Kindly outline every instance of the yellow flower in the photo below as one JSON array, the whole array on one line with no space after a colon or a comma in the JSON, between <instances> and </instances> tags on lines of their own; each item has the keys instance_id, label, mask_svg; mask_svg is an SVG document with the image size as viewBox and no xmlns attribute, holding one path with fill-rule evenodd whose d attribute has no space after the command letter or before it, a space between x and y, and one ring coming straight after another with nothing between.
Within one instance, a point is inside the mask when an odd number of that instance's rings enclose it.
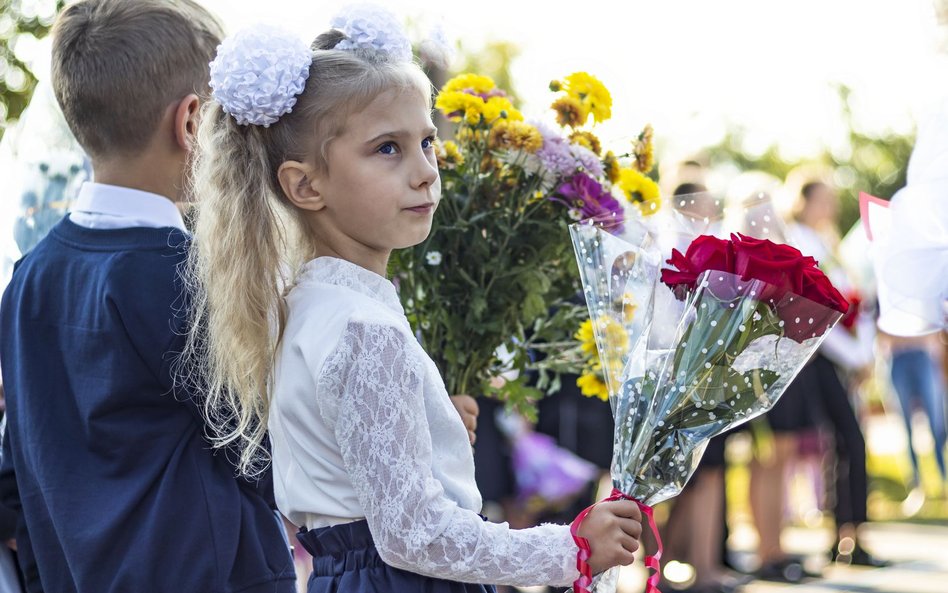
<instances>
[{"instance_id":1,"label":"yellow flower","mask_svg":"<svg viewBox=\"0 0 948 593\"><path fill-rule=\"evenodd\" d=\"M491 128L488 144L490 148L496 150L506 148L512 148L530 153L534 153L542 147L542 137L537 129L533 126L520 121L500 120Z\"/></svg>"},{"instance_id":2,"label":"yellow flower","mask_svg":"<svg viewBox=\"0 0 948 593\"><path fill-rule=\"evenodd\" d=\"M603 159L603 168L606 176L611 183L615 184L619 180L620 172L620 168L618 160L612 151L608 151Z\"/></svg>"},{"instance_id":3,"label":"yellow flower","mask_svg":"<svg viewBox=\"0 0 948 593\"><path fill-rule=\"evenodd\" d=\"M456 136L456 140L460 146L469 146L473 144L480 143L484 141L486 137L486 131L481 129L474 128L467 126L462 126L457 129Z\"/></svg>"},{"instance_id":4,"label":"yellow flower","mask_svg":"<svg viewBox=\"0 0 948 593\"><path fill-rule=\"evenodd\" d=\"M614 366L628 351L628 335L622 324L621 324L609 317L601 317L598 321L606 350L606 356L609 360L610 366Z\"/></svg>"},{"instance_id":5,"label":"yellow flower","mask_svg":"<svg viewBox=\"0 0 948 593\"><path fill-rule=\"evenodd\" d=\"M588 131L578 130L572 133L569 138L572 143L583 146L598 155L601 155L601 143L597 136Z\"/></svg>"},{"instance_id":6,"label":"yellow flower","mask_svg":"<svg viewBox=\"0 0 948 593\"><path fill-rule=\"evenodd\" d=\"M454 77L445 83L440 92L440 93L469 90L476 94L485 94L496 88L495 82L490 77L471 73L465 73Z\"/></svg>"},{"instance_id":7,"label":"yellow flower","mask_svg":"<svg viewBox=\"0 0 948 593\"><path fill-rule=\"evenodd\" d=\"M577 127L583 125L588 117L588 112L580 101L570 96L563 96L554 101L551 106L556 113L556 120L562 126L566 126Z\"/></svg>"},{"instance_id":8,"label":"yellow flower","mask_svg":"<svg viewBox=\"0 0 948 593\"><path fill-rule=\"evenodd\" d=\"M577 378L576 384L581 390L582 395L589 397L596 397L604 401L608 401L609 393L606 385L599 376L593 373L586 373Z\"/></svg>"},{"instance_id":9,"label":"yellow flower","mask_svg":"<svg viewBox=\"0 0 948 593\"><path fill-rule=\"evenodd\" d=\"M628 351L628 335L622 324L607 316L602 316L596 323L600 330L601 336L606 348L606 354L611 363L620 360ZM596 342L593 320L586 320L580 325L573 337L580 342L581 350L591 364L598 365L601 357Z\"/></svg>"},{"instance_id":10,"label":"yellow flower","mask_svg":"<svg viewBox=\"0 0 948 593\"><path fill-rule=\"evenodd\" d=\"M600 123L610 118L612 102L611 95L606 87L595 77L585 72L578 72L568 75L563 82L563 88L569 96L579 101L583 106L586 112L592 114L595 122Z\"/></svg>"},{"instance_id":11,"label":"yellow flower","mask_svg":"<svg viewBox=\"0 0 948 593\"><path fill-rule=\"evenodd\" d=\"M457 122L463 117L469 124L474 125L480 122L484 109L485 103L480 97L459 91L441 92L437 97L434 106L452 121Z\"/></svg>"},{"instance_id":12,"label":"yellow flower","mask_svg":"<svg viewBox=\"0 0 948 593\"><path fill-rule=\"evenodd\" d=\"M653 139L654 133L652 126L648 123L645 127L634 144L635 168L642 173L647 173L651 171L655 164Z\"/></svg>"},{"instance_id":13,"label":"yellow flower","mask_svg":"<svg viewBox=\"0 0 948 593\"><path fill-rule=\"evenodd\" d=\"M484 119L487 123L492 124L502 119L521 121L523 120L522 114L515 108L508 98L500 96L495 96L490 98L483 104L482 111Z\"/></svg>"},{"instance_id":14,"label":"yellow flower","mask_svg":"<svg viewBox=\"0 0 948 593\"><path fill-rule=\"evenodd\" d=\"M629 292L624 292L622 304L623 306L623 323L626 325L630 324L634 319L635 314L637 307L633 293Z\"/></svg>"},{"instance_id":15,"label":"yellow flower","mask_svg":"<svg viewBox=\"0 0 948 593\"><path fill-rule=\"evenodd\" d=\"M587 318L580 326L574 336L581 344L582 352L589 358L598 358L598 351L593 330L592 320Z\"/></svg>"},{"instance_id":16,"label":"yellow flower","mask_svg":"<svg viewBox=\"0 0 948 593\"><path fill-rule=\"evenodd\" d=\"M638 206L644 216L648 216L657 212L661 204L660 191L658 185L651 179L635 169L625 168L620 170L619 180L617 184L629 201Z\"/></svg>"},{"instance_id":17,"label":"yellow flower","mask_svg":"<svg viewBox=\"0 0 948 593\"><path fill-rule=\"evenodd\" d=\"M438 142L435 146L439 169L452 169L463 164L464 157L456 143L450 140L442 143Z\"/></svg>"}]
</instances>

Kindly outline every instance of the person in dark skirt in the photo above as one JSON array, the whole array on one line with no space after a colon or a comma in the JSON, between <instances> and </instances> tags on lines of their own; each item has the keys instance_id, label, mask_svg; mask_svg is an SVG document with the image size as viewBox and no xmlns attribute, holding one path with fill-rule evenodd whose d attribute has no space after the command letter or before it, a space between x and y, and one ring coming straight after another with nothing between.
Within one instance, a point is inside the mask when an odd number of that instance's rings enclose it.
<instances>
[{"instance_id":1,"label":"person in dark skirt","mask_svg":"<svg viewBox=\"0 0 948 593\"><path fill-rule=\"evenodd\" d=\"M219 441L242 443L241 470L252 474L266 459L264 432L270 437L275 498L281 512L301 530L298 540L314 558L308 593L487 592L496 584L516 586L572 583L578 577L576 544L567 525L547 525L521 530L483 520L468 429L452 403L437 368L414 335L393 283L385 277L391 251L420 244L428 237L441 192L431 111L432 84L412 59L410 43L393 15L379 7L359 5L345 9L311 45L270 27L252 27L224 41L211 65L213 99L201 122L195 191L200 198L195 223L196 242L187 270L196 301L209 303L193 330L183 361L209 393L209 420ZM641 513L633 501L597 505L577 530L591 544L590 566L595 572L632 562L641 532ZM287 265L297 255L308 261L297 267Z\"/></svg>"}]
</instances>

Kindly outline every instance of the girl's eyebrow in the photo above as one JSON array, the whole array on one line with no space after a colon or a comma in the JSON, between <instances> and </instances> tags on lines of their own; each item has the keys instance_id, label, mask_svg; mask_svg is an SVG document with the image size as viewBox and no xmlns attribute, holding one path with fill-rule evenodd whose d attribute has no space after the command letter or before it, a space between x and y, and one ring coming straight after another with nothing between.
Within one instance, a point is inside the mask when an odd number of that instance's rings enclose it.
<instances>
[{"instance_id":1,"label":"girl's eyebrow","mask_svg":"<svg viewBox=\"0 0 948 593\"><path fill-rule=\"evenodd\" d=\"M394 138L410 136L411 132L407 130L397 130L393 131L385 132L374 137L366 142L366 144L371 144L379 141L385 138ZM426 136L437 135L437 128L433 126L430 126L424 129L422 133Z\"/></svg>"}]
</instances>

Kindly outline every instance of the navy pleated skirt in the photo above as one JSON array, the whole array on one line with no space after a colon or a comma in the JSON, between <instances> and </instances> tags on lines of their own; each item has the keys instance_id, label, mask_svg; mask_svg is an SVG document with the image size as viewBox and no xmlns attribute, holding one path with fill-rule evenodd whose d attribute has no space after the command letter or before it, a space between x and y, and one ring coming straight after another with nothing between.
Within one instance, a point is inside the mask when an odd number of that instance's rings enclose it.
<instances>
[{"instance_id":1,"label":"navy pleated skirt","mask_svg":"<svg viewBox=\"0 0 948 593\"><path fill-rule=\"evenodd\" d=\"M307 593L496 593L493 586L467 584L428 577L391 567L381 560L365 520L314 530L301 530L297 535L298 540L313 557L313 572L308 582Z\"/></svg>"}]
</instances>

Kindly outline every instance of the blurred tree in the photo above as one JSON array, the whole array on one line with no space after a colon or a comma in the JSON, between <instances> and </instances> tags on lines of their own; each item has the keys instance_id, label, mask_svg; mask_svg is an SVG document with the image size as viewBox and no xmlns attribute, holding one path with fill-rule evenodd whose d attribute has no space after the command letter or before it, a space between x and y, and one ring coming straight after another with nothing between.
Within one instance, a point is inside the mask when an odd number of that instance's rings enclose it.
<instances>
[{"instance_id":1,"label":"blurred tree","mask_svg":"<svg viewBox=\"0 0 948 593\"><path fill-rule=\"evenodd\" d=\"M844 85L839 85L837 89L841 104L841 114L848 130L848 148L835 154L826 149L812 159L787 160L774 144L759 154L753 154L744 149L744 132L739 128L730 129L721 142L707 149L711 166L729 163L743 171L761 170L784 180L792 170L805 165L819 165L832 169L834 177L829 180L839 191L841 208L838 223L841 232L845 233L859 218L858 195L861 190L885 199L890 199L896 191L905 185L907 164L914 144L914 134L905 135L896 133L872 134L861 131L854 120L850 100L851 90Z\"/></svg>"},{"instance_id":2,"label":"blurred tree","mask_svg":"<svg viewBox=\"0 0 948 593\"><path fill-rule=\"evenodd\" d=\"M0 138L9 122L16 121L29 102L36 83L36 78L29 66L17 53L17 45L24 37L43 38L48 34L57 13L65 4L65 0L0 0Z\"/></svg>"},{"instance_id":3,"label":"blurred tree","mask_svg":"<svg viewBox=\"0 0 948 593\"><path fill-rule=\"evenodd\" d=\"M459 58L456 62L458 68L451 75L469 72L490 76L495 82L498 88L505 90L513 102L517 103L518 99L510 67L513 61L521 51L515 43L506 41L491 41L486 44L484 48L478 51L471 51L461 47Z\"/></svg>"}]
</instances>

